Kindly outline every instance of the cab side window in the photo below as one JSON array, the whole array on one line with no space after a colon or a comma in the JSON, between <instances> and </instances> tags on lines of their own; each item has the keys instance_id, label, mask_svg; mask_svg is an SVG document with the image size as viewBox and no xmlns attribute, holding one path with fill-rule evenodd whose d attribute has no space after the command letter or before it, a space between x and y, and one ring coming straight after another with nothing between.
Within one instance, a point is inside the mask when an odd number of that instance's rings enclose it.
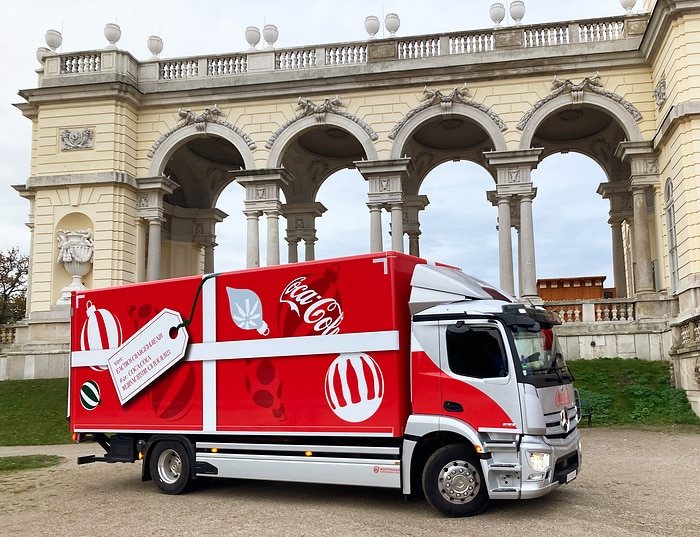
<instances>
[{"instance_id":1,"label":"cab side window","mask_svg":"<svg viewBox=\"0 0 700 537\"><path fill-rule=\"evenodd\" d=\"M447 327L446 336L446 346L450 370L456 374L476 378L484 378L503 377L507 376L507 370L505 354L498 329L491 327L477 327L459 323Z\"/></svg>"}]
</instances>

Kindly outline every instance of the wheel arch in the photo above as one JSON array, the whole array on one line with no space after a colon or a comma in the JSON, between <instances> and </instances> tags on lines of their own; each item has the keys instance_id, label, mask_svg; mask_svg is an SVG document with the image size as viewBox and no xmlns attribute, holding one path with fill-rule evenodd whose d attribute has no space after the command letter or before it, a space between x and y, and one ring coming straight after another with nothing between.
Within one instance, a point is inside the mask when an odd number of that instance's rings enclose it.
<instances>
[{"instance_id":1,"label":"wheel arch","mask_svg":"<svg viewBox=\"0 0 700 537\"><path fill-rule=\"evenodd\" d=\"M194 443L191 439L184 435L178 435L159 434L149 437L146 443L146 447L144 454L142 468L142 481L148 481L152 480L150 468L150 459L154 448L160 441L175 441L181 443L186 450L191 462L190 467L190 479L196 479L196 455Z\"/></svg>"}]
</instances>

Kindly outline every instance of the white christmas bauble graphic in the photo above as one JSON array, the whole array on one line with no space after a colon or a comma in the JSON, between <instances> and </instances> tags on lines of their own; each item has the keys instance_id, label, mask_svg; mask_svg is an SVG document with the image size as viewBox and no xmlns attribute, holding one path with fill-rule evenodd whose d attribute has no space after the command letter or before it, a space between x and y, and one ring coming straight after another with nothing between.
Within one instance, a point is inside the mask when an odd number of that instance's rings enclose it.
<instances>
[{"instance_id":1,"label":"white christmas bauble graphic","mask_svg":"<svg viewBox=\"0 0 700 537\"><path fill-rule=\"evenodd\" d=\"M364 353L346 353L338 356L331 364L326 375L325 389L327 402L334 413L344 421L356 423L364 421L371 417L381 405L384 393L384 379L380 368L373 358Z\"/></svg>"},{"instance_id":2,"label":"white christmas bauble graphic","mask_svg":"<svg viewBox=\"0 0 700 537\"><path fill-rule=\"evenodd\" d=\"M122 331L120 323L112 313L104 309L98 309L93 305L91 301L87 301L87 319L83 325L80 340L81 350L85 351L90 350L99 350L117 348L122 344Z\"/></svg>"}]
</instances>

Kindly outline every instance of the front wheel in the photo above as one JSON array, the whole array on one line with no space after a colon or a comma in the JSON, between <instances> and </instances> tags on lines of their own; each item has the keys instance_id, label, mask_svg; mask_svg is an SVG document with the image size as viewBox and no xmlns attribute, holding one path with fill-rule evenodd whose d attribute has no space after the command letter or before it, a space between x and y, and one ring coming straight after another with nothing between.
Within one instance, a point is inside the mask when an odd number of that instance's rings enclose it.
<instances>
[{"instance_id":1,"label":"front wheel","mask_svg":"<svg viewBox=\"0 0 700 537\"><path fill-rule=\"evenodd\" d=\"M191 484L190 473L190 458L185 447L182 443L175 441L162 441L156 444L150 457L150 471L152 477L161 491L167 494L179 494L188 490Z\"/></svg>"},{"instance_id":2,"label":"front wheel","mask_svg":"<svg viewBox=\"0 0 700 537\"><path fill-rule=\"evenodd\" d=\"M488 492L479 463L475 456L467 446L454 444L445 446L437 450L428 460L423 471L422 481L424 493L429 503L437 510L446 516L455 517L473 516L481 512L487 505L489 501Z\"/></svg>"}]
</instances>

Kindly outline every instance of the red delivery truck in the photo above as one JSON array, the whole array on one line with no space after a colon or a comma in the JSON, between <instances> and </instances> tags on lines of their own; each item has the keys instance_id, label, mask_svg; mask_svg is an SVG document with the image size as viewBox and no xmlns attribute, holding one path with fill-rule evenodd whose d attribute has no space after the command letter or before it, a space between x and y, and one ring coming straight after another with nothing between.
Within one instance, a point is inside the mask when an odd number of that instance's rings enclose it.
<instances>
[{"instance_id":1,"label":"red delivery truck","mask_svg":"<svg viewBox=\"0 0 700 537\"><path fill-rule=\"evenodd\" d=\"M552 330L559 318L543 309L521 304L497 289L456 269L395 252L380 253L74 292L72 302L69 419L75 441L97 441L106 453L80 458L78 463L143 461L143 480L153 480L164 493L179 494L200 477L237 478L388 487L408 495L421 490L431 505L447 516L466 516L480 513L491 499L536 498L575 478L580 468L579 415L571 376Z\"/></svg>"}]
</instances>

